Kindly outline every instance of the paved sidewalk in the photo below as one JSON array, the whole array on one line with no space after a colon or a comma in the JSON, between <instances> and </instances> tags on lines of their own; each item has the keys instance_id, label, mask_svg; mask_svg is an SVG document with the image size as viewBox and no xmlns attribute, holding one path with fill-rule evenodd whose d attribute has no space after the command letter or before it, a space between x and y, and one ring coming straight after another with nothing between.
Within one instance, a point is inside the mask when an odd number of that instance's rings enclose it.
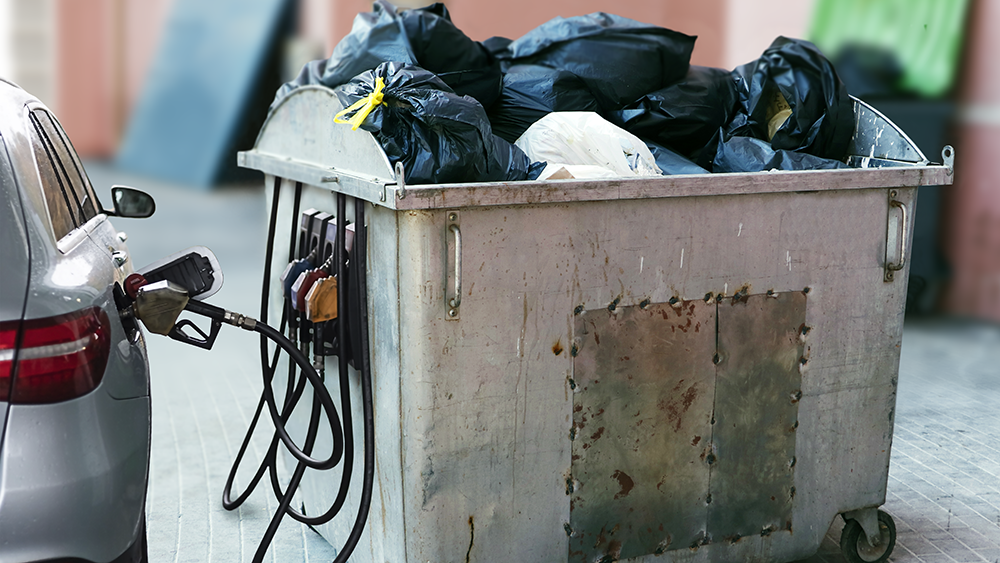
<instances>
[{"instance_id":1,"label":"paved sidewalk","mask_svg":"<svg viewBox=\"0 0 1000 563\"><path fill-rule=\"evenodd\" d=\"M885 510L894 516L899 534L892 562L1000 562L1000 326L966 321L936 319L907 323L904 334L895 430ZM260 490L236 513L221 508L221 490L261 389L256 337L245 332L223 328L214 352L207 352L155 335L148 336L153 385L153 446L148 509L151 562L250 562L275 503L269 490ZM130 234L128 243L135 263L139 266L192 245L203 244L216 251L225 273L225 287L212 301L217 305L256 316L265 232L263 187L255 186L203 192L126 176L98 163L86 165L100 194L106 194L112 183L130 183L156 197L158 212L151 220L115 220L116 226ZM267 559L274 562L332 561L336 551L312 530L286 519ZM838 545L842 522L835 521L821 549L808 563L843 562ZM250 457L258 460L268 436L258 436Z\"/></svg>"},{"instance_id":2,"label":"paved sidewalk","mask_svg":"<svg viewBox=\"0 0 1000 563\"><path fill-rule=\"evenodd\" d=\"M891 562L1000 562L1000 326L970 321L938 319L907 323L904 331L895 427L885 510L895 518L898 536ZM838 546L842 522L836 521L818 554L808 562L843 562Z\"/></svg>"}]
</instances>

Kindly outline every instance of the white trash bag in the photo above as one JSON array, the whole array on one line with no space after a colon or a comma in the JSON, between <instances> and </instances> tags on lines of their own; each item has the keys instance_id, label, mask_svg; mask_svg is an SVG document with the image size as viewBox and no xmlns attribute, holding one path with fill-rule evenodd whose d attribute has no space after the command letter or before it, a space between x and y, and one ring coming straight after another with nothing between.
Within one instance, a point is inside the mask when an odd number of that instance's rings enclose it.
<instances>
[{"instance_id":1,"label":"white trash bag","mask_svg":"<svg viewBox=\"0 0 1000 563\"><path fill-rule=\"evenodd\" d=\"M587 165L578 165L558 164L548 163L537 179L538 181L564 179L584 179L617 178L619 175L614 171L601 166Z\"/></svg>"},{"instance_id":2,"label":"white trash bag","mask_svg":"<svg viewBox=\"0 0 1000 563\"><path fill-rule=\"evenodd\" d=\"M645 176L658 176L662 174L647 146L639 138L607 121L595 112L553 112L534 123L516 140L515 145L525 152L532 162L544 161L549 163L540 179L544 179L561 167L574 171L571 177L581 178L608 177L607 173L585 173L586 169L572 168L578 165L595 166L611 172L611 177Z\"/></svg>"}]
</instances>

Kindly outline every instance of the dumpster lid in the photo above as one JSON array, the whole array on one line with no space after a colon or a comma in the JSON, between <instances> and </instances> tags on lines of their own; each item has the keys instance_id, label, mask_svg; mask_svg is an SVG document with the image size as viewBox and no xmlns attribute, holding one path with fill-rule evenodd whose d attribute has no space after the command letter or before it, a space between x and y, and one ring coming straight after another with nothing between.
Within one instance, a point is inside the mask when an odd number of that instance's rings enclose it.
<instances>
[{"instance_id":1,"label":"dumpster lid","mask_svg":"<svg viewBox=\"0 0 1000 563\"><path fill-rule=\"evenodd\" d=\"M838 190L952 184L951 156L945 159L948 165L931 164L915 144L886 117L860 100L854 99L856 130L848 148L847 169L686 175L634 178L511 182L404 185L401 166L393 167L372 134L334 123L334 117L343 107L333 90L322 86L304 86L287 95L267 117L253 149L238 154L238 165L284 178L334 190L392 209L425 209L655 198Z\"/></svg>"}]
</instances>

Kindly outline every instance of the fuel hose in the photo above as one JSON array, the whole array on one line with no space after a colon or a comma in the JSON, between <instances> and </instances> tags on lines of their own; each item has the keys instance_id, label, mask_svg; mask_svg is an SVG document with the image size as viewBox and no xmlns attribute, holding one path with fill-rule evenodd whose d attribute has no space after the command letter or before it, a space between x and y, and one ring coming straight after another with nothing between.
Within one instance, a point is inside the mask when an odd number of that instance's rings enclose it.
<instances>
[{"instance_id":1,"label":"fuel hose","mask_svg":"<svg viewBox=\"0 0 1000 563\"><path fill-rule=\"evenodd\" d=\"M282 333L291 320L288 307L284 307L278 330L267 324L271 270L282 180L274 178L261 297L260 321L199 301L189 300L186 310L260 334L260 354L263 382L263 391L248 429L229 473L223 492L223 507L227 510L235 510L249 497L266 474L279 505L272 517L254 555L254 563L262 562L282 520L286 515L309 526L316 526L332 520L343 508L349 492L354 461L354 432L351 411L350 375L347 367L346 334L346 291L337 294L341 318L337 320L340 400L341 408L339 413L326 386L323 373L311 364L305 353ZM369 514L374 480L374 417L367 316L366 250L367 238L364 223L365 202L355 198L354 268L359 268L355 281L359 296L360 330L351 336L360 384L363 417L364 455L361 498L354 524L344 544L338 551L334 563L346 563L359 541ZM326 512L311 517L291 507L291 500L307 470L329 470L342 465L341 481L336 499ZM265 409L275 429L267 450L249 483L240 494L233 498L234 482L261 416ZM301 448L295 444L286 427L308 384L313 389L312 402L306 436ZM288 374L284 398L279 409L273 386L281 352L289 355ZM333 445L329 457L317 458L311 455L323 418L327 419ZM279 445L284 447L296 461L288 485L283 488L279 480L277 464ZM336 251L337 273L341 281L346 278L345 254L342 243ZM336 193L338 217L346 217L346 195ZM302 189L301 183L295 183L293 218L297 216ZM295 256L296 223L293 219L289 256ZM338 220L338 241L344 241L345 220ZM272 354L269 349L268 340L276 345ZM317 335L323 327L316 326Z\"/></svg>"}]
</instances>

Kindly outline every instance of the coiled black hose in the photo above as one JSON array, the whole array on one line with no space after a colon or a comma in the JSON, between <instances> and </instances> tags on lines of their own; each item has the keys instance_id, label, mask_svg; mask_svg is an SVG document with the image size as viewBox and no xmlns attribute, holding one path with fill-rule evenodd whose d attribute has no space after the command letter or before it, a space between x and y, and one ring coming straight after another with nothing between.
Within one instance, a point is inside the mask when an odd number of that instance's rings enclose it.
<instances>
[{"instance_id":1,"label":"coiled black hose","mask_svg":"<svg viewBox=\"0 0 1000 563\"><path fill-rule=\"evenodd\" d=\"M349 376L346 349L346 291L338 292L338 339L339 379L342 413L338 413L321 375L310 363L305 354L282 333L293 318L285 306L278 330L266 325L276 225L280 197L281 179L276 177L274 181L262 286L260 320L240 325L260 333L260 352L264 389L251 422L229 474L223 492L223 507L229 511L238 508L253 491L266 472L279 505L255 553L253 562L262 562L284 515L311 526L327 523L341 511L349 491L354 459L354 447ZM355 199L354 268L360 268L357 280L360 305L360 334L355 335L355 364L359 371L362 399L364 442L364 470L360 506L353 526L344 546L340 549L333 563L345 563L353 552L363 531L370 508L374 479L374 418L367 321L366 246L367 240L364 222L365 201ZM319 516L308 516L291 508L290 502L307 469L328 470L343 462L343 470L338 495L329 509ZM275 429L268 450L246 488L236 499L231 498L233 483L265 405ZM299 449L284 427L305 391L306 383L313 387L313 400L305 442ZM290 356L288 379L282 409L278 409L272 385L281 350ZM328 419L333 442L331 455L323 460L310 456L324 414ZM277 475L277 453L279 444L284 446L297 461L286 489L282 490ZM217 320L225 320L225 310L197 301L190 301L187 309ZM345 241L346 196L337 193L337 241ZM297 218L302 185L296 183L289 256L295 256ZM346 280L346 260L341 243L337 245L335 257L339 279ZM269 356L267 340L277 344L273 356Z\"/></svg>"}]
</instances>

